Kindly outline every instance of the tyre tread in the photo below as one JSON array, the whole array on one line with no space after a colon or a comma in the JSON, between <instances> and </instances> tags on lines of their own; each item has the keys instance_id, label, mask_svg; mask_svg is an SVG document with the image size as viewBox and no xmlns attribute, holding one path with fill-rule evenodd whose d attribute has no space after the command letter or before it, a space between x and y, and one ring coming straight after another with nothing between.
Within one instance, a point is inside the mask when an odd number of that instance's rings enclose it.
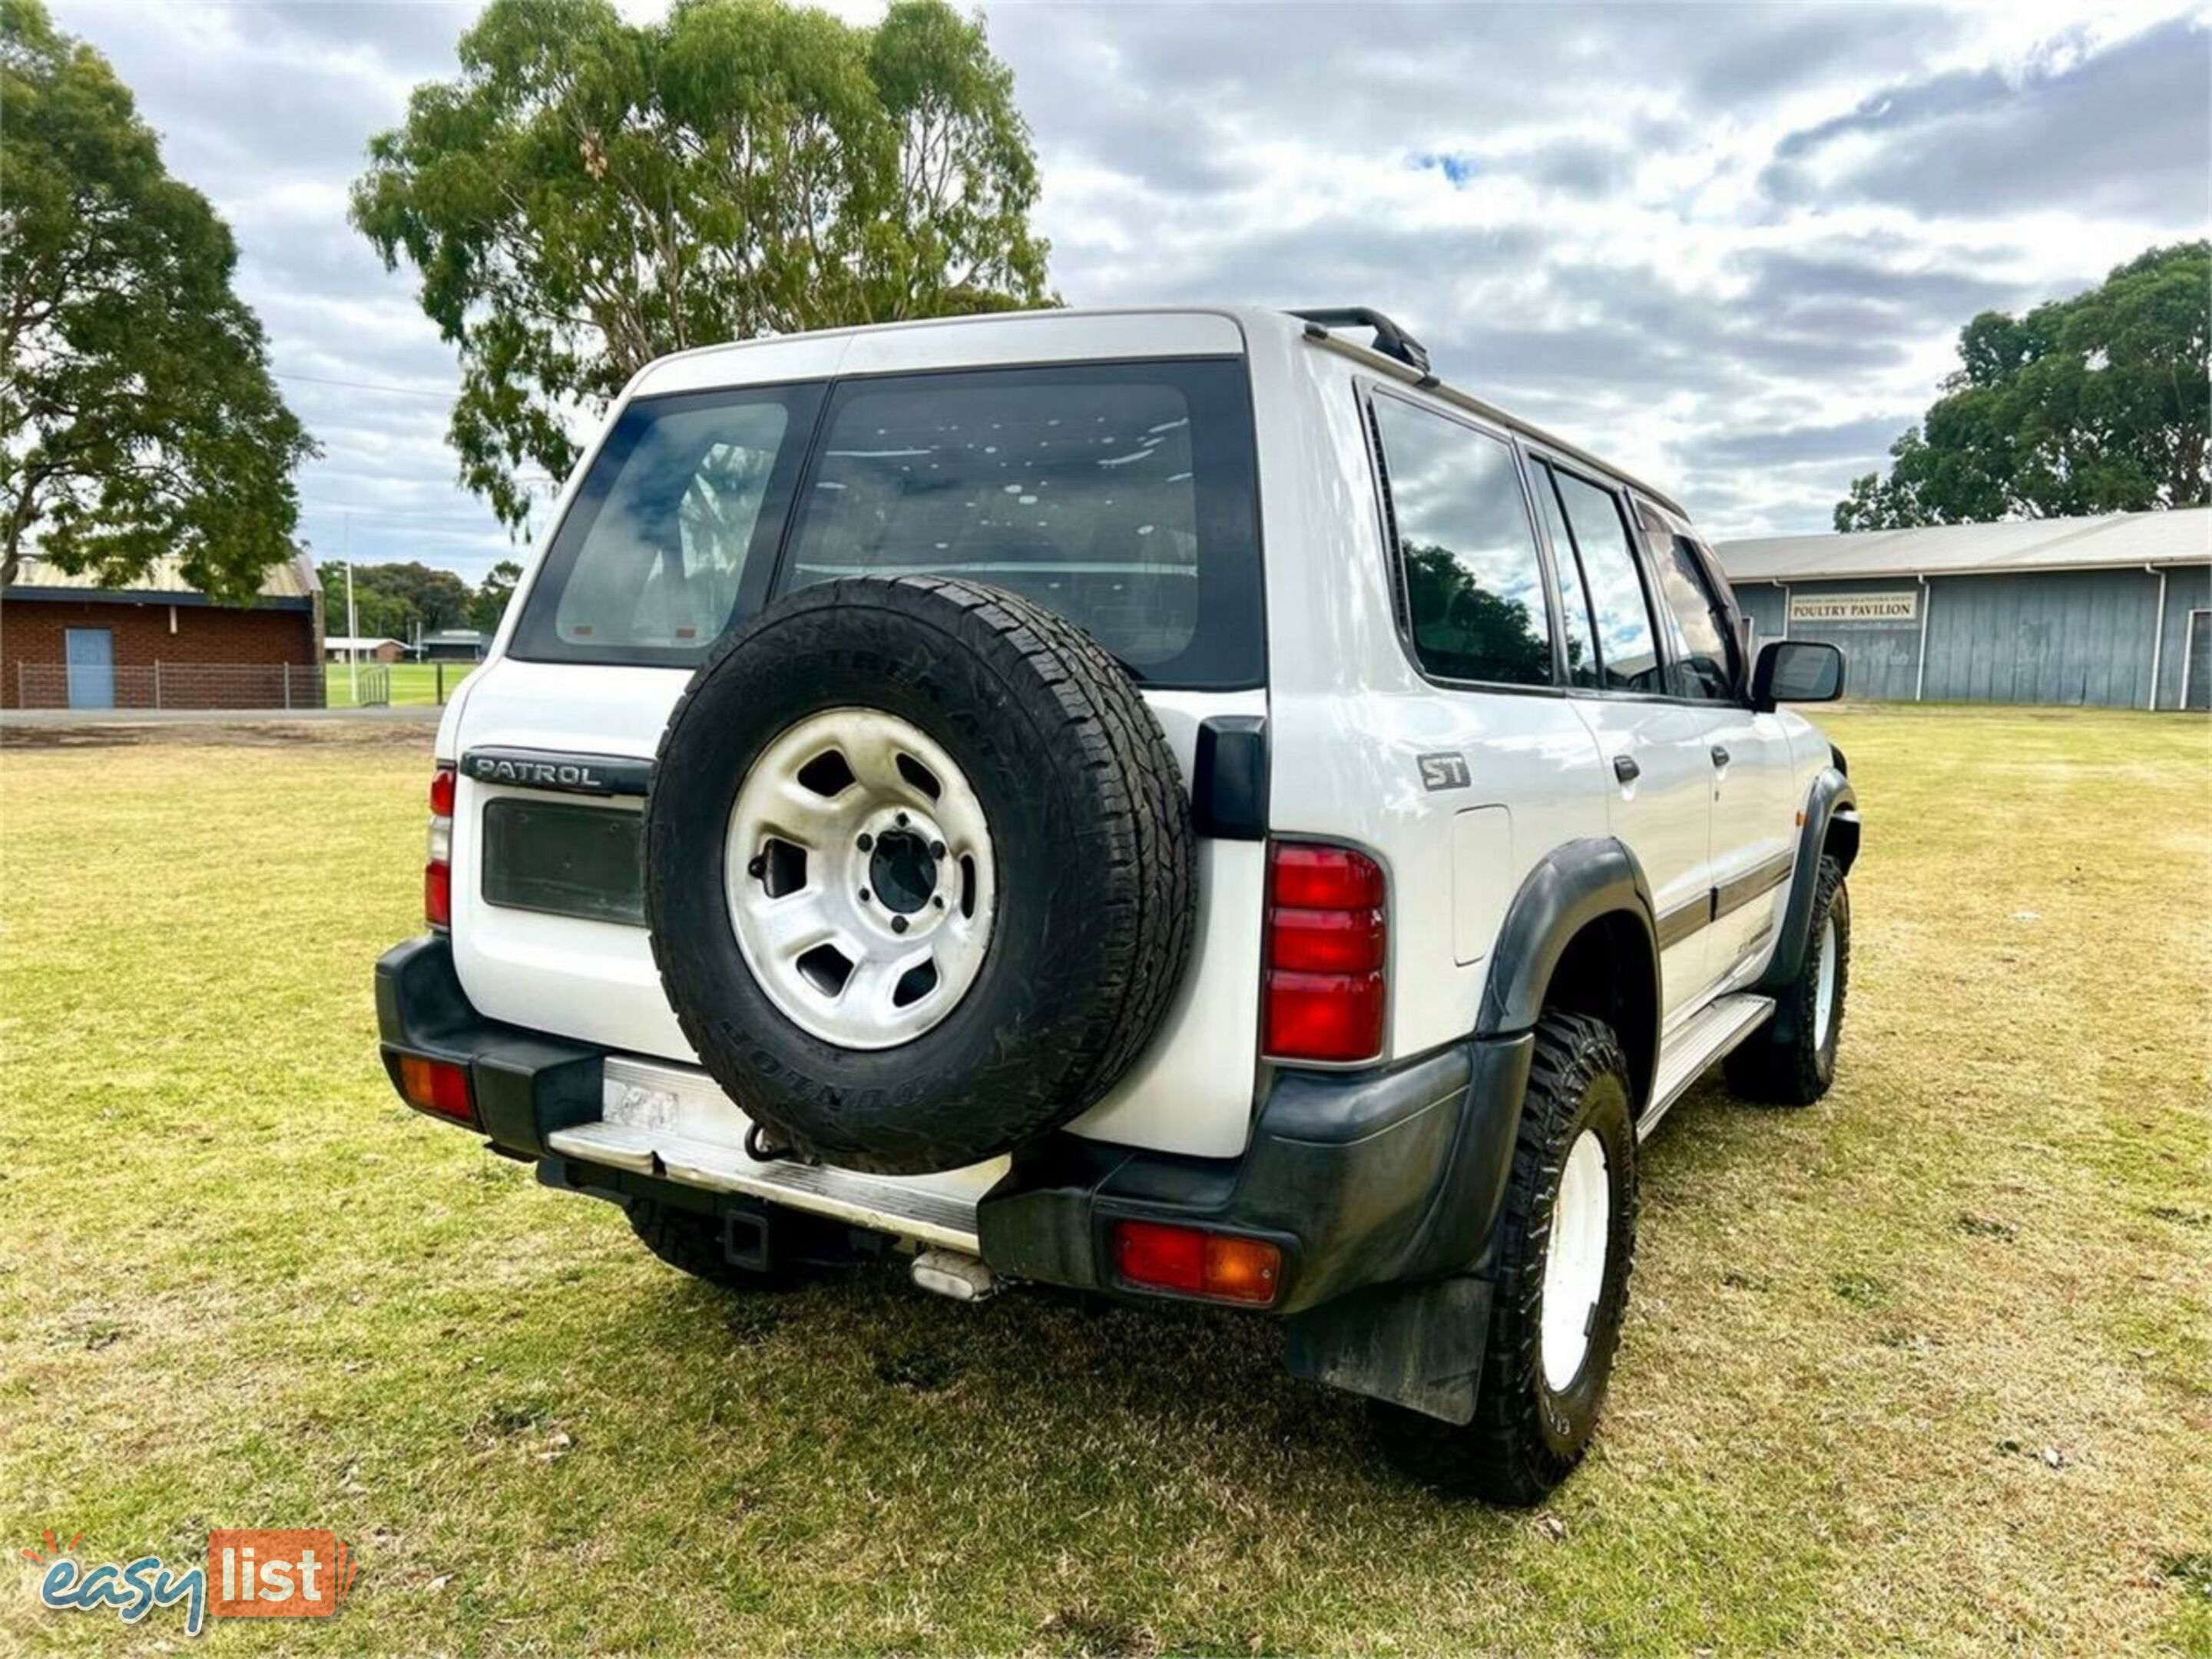
<instances>
[{"instance_id":1,"label":"tyre tread","mask_svg":"<svg viewBox=\"0 0 2212 1659\"><path fill-rule=\"evenodd\" d=\"M1571 1133L1584 1093L1595 1079L1610 1073L1626 1085L1632 1073L1613 1028L1593 1016L1547 1009L1540 1021L1504 1200L1491 1316L1474 1418L1462 1426L1393 1407L1387 1410L1390 1451L1401 1464L1432 1485L1504 1506L1522 1507L1539 1502L1581 1462L1582 1448L1563 1456L1549 1443L1540 1417L1540 1305L1544 1260L1540 1218L1548 1218L1546 1194L1556 1191L1572 1139ZM1623 1311L1635 1243L1636 1187L1632 1164L1621 1227ZM1618 1340L1618 1319L1608 1335Z\"/></svg>"},{"instance_id":2,"label":"tyre tread","mask_svg":"<svg viewBox=\"0 0 2212 1659\"><path fill-rule=\"evenodd\" d=\"M1832 1022L1839 1033L1847 1000L1850 950L1849 905L1844 870L1833 856L1824 854L1820 858L1810 924L1812 935L1798 978L1778 1000L1777 1009L1766 1024L1726 1056L1723 1077L1731 1093L1748 1103L1791 1108L1808 1106L1824 1097L1833 1081L1833 1055L1823 1059L1823 1035L1814 1030L1820 969L1819 925L1844 893L1838 934L1838 974Z\"/></svg>"},{"instance_id":3,"label":"tyre tread","mask_svg":"<svg viewBox=\"0 0 2212 1659\"><path fill-rule=\"evenodd\" d=\"M933 1142L925 1135L903 1136L894 1152L872 1151L859 1125L835 1147L812 1148L849 1167L896 1171L952 1166L1029 1140L1094 1104L1129 1070L1158 1028L1188 968L1195 925L1195 847L1188 803L1165 732L1127 673L1088 633L1054 613L1006 590L962 579L927 576L822 583L781 602L769 615L844 605L876 607L939 629L982 655L1034 729L1024 734L1087 776L1097 809L1077 822L1067 858L1086 872L1092 974L1080 1036L1051 1077L1024 1077L996 1092L990 1105L1000 1145L988 1149ZM662 982L687 1042L716 1071L715 1054L746 1038L678 990L672 951L656 926L653 945ZM676 704L656 757L656 774L667 764L715 671L756 637L750 624L720 639ZM659 916L665 856L648 803L647 915Z\"/></svg>"}]
</instances>

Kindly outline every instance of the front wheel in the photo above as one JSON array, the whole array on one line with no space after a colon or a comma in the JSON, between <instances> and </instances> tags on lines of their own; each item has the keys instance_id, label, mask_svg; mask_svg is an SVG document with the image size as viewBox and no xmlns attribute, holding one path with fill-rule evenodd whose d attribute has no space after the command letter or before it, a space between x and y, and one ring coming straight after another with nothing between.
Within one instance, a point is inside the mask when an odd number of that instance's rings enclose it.
<instances>
[{"instance_id":1,"label":"front wheel","mask_svg":"<svg viewBox=\"0 0 2212 1659\"><path fill-rule=\"evenodd\" d=\"M1819 866L1808 947L1796 979L1784 991L1768 1023L1727 1057L1723 1073L1730 1091L1745 1100L1782 1106L1806 1106L1820 1100L1832 1085L1848 990L1850 943L1850 904L1841 863L1824 854Z\"/></svg>"},{"instance_id":2,"label":"front wheel","mask_svg":"<svg viewBox=\"0 0 2212 1659\"><path fill-rule=\"evenodd\" d=\"M1626 1311L1636 1218L1636 1143L1628 1065L1612 1028L1592 1017L1553 1012L1540 1021L1499 1239L1498 1264L1475 1417L1462 1427L1393 1407L1382 1407L1385 1443L1396 1462L1431 1485L1507 1505L1538 1503L1577 1465L1594 1435Z\"/></svg>"}]
</instances>

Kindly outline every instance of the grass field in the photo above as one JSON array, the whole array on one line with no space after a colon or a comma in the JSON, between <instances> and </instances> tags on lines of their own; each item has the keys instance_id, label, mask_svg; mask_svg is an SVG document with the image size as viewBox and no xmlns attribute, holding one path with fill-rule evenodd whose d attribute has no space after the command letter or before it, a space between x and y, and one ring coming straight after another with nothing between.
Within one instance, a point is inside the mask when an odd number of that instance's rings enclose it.
<instances>
[{"instance_id":1,"label":"grass field","mask_svg":"<svg viewBox=\"0 0 2212 1659\"><path fill-rule=\"evenodd\" d=\"M449 700L457 686L477 665L465 662L402 662L384 666L389 677L390 702L393 704L430 704ZM355 686L349 665L333 664L326 666L326 699L329 708L349 708L356 705ZM364 696L368 690L368 675L372 664L359 665ZM441 668L443 696L439 695Z\"/></svg>"},{"instance_id":2,"label":"grass field","mask_svg":"<svg viewBox=\"0 0 2212 1659\"><path fill-rule=\"evenodd\" d=\"M689 1283L645 1256L612 1209L534 1187L529 1172L398 1106L374 1059L369 963L416 926L427 733L332 733L242 754L171 732L139 745L0 753L0 1650L179 1651L179 1614L43 1613L19 1546L82 1530L85 1559L198 1560L210 1526L330 1526L357 1551L361 1577L336 1625L215 1621L208 1651L1224 1652L2212 1652L2212 726L2177 717L1900 709L1836 716L1868 820L1842 1079L1827 1103L1794 1115L1747 1109L1702 1085L1646 1150L1643 1246L1610 1411L1592 1461L1537 1515L1443 1502L1382 1468L1358 1403L1286 1380L1270 1326L1231 1316L1159 1317L1034 1292L966 1310L915 1292L890 1267L742 1300Z\"/></svg>"}]
</instances>

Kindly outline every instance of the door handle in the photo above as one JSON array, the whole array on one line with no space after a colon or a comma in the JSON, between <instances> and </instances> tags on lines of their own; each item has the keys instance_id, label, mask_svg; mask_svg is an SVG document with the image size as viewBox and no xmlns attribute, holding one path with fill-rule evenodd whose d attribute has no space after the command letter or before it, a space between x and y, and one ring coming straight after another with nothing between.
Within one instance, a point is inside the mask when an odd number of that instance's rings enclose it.
<instances>
[{"instance_id":1,"label":"door handle","mask_svg":"<svg viewBox=\"0 0 2212 1659\"><path fill-rule=\"evenodd\" d=\"M1716 744L1711 750L1711 756L1713 764L1717 767L1725 767L1729 763L1730 758L1729 751L1723 746Z\"/></svg>"},{"instance_id":2,"label":"door handle","mask_svg":"<svg viewBox=\"0 0 2212 1659\"><path fill-rule=\"evenodd\" d=\"M1638 763L1630 756L1623 754L1614 757L1612 764L1615 777L1623 784L1631 783L1639 776L1641 769Z\"/></svg>"}]
</instances>

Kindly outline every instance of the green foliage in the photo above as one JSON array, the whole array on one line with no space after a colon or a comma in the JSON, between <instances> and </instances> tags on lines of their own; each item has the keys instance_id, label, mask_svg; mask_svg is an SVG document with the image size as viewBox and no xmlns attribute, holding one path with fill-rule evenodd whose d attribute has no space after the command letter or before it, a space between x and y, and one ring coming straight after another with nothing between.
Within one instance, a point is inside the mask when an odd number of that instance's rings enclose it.
<instances>
[{"instance_id":1,"label":"green foliage","mask_svg":"<svg viewBox=\"0 0 2212 1659\"><path fill-rule=\"evenodd\" d=\"M1943 396L1892 446L1889 473L1857 478L1833 515L1838 532L2200 506L2212 500L2212 470L2208 470L2208 428L2212 428L2212 391L2208 390L2208 301L2212 301L2212 244L2202 241L2151 250L2115 270L2100 289L2038 307L2021 317L1990 311L1972 319L1960 336L1960 368L1945 382Z\"/></svg>"},{"instance_id":2,"label":"green foliage","mask_svg":"<svg viewBox=\"0 0 2212 1659\"><path fill-rule=\"evenodd\" d=\"M465 382L449 428L465 482L511 525L521 525L531 503L516 475L532 466L561 477L576 455L568 416L602 408L646 362L669 351L775 333L1048 303L1044 246L1027 228L1038 184L1027 129L1013 104L1011 73L989 53L981 27L936 0L899 0L872 29L775 0L680 0L665 21L630 26L606 0L494 0L459 42L460 76L416 89L404 127L377 136L352 198L352 219L393 269L404 258L420 273L420 303L460 354Z\"/></svg>"},{"instance_id":3,"label":"green foliage","mask_svg":"<svg viewBox=\"0 0 2212 1659\"><path fill-rule=\"evenodd\" d=\"M0 1L0 583L13 580L27 545L58 568L128 580L162 555L178 555L188 580L223 598L250 598L267 568L291 556L297 511L293 469L317 450L274 388L259 322L231 289L237 252L231 234L202 195L166 173L155 136L137 117L131 95L97 52L55 29L39 0Z\"/></svg>"},{"instance_id":4,"label":"green foliage","mask_svg":"<svg viewBox=\"0 0 2212 1659\"><path fill-rule=\"evenodd\" d=\"M1545 623L1520 601L1480 586L1454 552L1440 545L1407 544L1403 550L1410 613L1422 649L1483 665L1483 678L1527 684L1549 683L1553 672L1552 650Z\"/></svg>"},{"instance_id":5,"label":"green foliage","mask_svg":"<svg viewBox=\"0 0 2212 1659\"><path fill-rule=\"evenodd\" d=\"M522 571L516 561L502 560L491 568L472 597L469 611L469 624L489 636L498 629Z\"/></svg>"},{"instance_id":6,"label":"green foliage","mask_svg":"<svg viewBox=\"0 0 2212 1659\"><path fill-rule=\"evenodd\" d=\"M343 561L319 562L317 572L324 588L325 633L356 632L362 637L388 637L411 643L418 632L476 625L471 619L479 598L457 574L413 562L354 566L353 598L358 629L347 629L347 573ZM498 568L518 569L509 562Z\"/></svg>"}]
</instances>

